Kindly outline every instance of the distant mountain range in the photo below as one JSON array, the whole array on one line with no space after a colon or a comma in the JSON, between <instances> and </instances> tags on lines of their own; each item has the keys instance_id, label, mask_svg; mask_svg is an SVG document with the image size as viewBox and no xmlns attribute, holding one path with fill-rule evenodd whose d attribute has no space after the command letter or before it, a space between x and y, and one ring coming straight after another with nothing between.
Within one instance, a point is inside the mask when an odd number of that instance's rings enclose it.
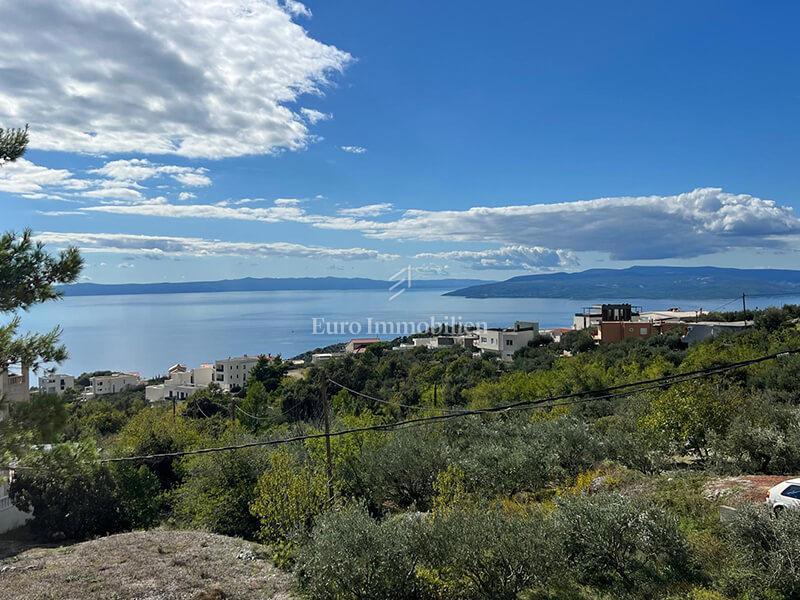
<instances>
[{"instance_id":1,"label":"distant mountain range","mask_svg":"<svg viewBox=\"0 0 800 600\"><path fill-rule=\"evenodd\" d=\"M80 283L60 287L66 296L131 295L148 294L199 293L264 291L363 290L388 290L395 282L361 278L321 277L308 277L304 278L248 278L212 281L132 284L108 284ZM491 281L476 279L439 279L435 280L413 280L409 291L436 290L448 290L489 283Z\"/></svg>"},{"instance_id":2,"label":"distant mountain range","mask_svg":"<svg viewBox=\"0 0 800 600\"><path fill-rule=\"evenodd\" d=\"M559 273L519 276L500 282L479 284L452 291L444 295L474 298L521 298L612 299L636 298L643 299L678 298L690 300L731 298L745 293L749 295L796 294L800 297L800 271L790 270L717 268L713 267L649 267L636 266L624 269L592 269L575 273Z\"/></svg>"}]
</instances>

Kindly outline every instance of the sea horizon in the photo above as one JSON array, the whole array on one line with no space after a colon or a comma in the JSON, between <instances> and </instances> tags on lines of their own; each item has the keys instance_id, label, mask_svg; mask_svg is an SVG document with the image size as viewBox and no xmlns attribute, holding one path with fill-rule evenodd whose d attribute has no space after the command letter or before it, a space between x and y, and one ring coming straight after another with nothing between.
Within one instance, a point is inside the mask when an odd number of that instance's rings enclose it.
<instances>
[{"instance_id":1,"label":"sea horizon","mask_svg":"<svg viewBox=\"0 0 800 600\"><path fill-rule=\"evenodd\" d=\"M491 326L507 326L518 320L538 321L540 328L571 327L573 313L593 304L625 301L646 310L663 310L674 307L689 310L740 309L731 298L689 300L677 298L647 299L630 298L585 300L557 298L474 298L441 295L441 289L401 294L392 301L387 290L327 290L314 291L220 292L86 296L67 296L57 303L39 305L22 315L22 331L44 331L59 323L63 330L62 339L70 353L69 358L56 367L57 371L74 375L97 370L132 371L149 378L165 373L171 365L179 362L191 366L237 355L279 354L286 359L316 349L372 333L367 330L368 321L421 323L451 321L485 323ZM749 297L748 310L800 302L800 295ZM361 324L333 333L314 333L314 318L341 324ZM398 335L377 335L382 339L395 339Z\"/></svg>"}]
</instances>

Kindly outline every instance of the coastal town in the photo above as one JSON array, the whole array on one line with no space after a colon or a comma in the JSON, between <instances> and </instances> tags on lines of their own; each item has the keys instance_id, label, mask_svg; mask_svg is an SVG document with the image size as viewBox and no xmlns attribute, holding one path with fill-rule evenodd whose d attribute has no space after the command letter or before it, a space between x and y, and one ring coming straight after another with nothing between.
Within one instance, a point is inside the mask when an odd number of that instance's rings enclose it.
<instances>
[{"instance_id":1,"label":"coastal town","mask_svg":"<svg viewBox=\"0 0 800 600\"><path fill-rule=\"evenodd\" d=\"M799 2L399 2L275 0L0 0L0 600L800 600L800 235Z\"/></svg>"},{"instance_id":2,"label":"coastal town","mask_svg":"<svg viewBox=\"0 0 800 600\"><path fill-rule=\"evenodd\" d=\"M378 337L354 338L338 346L336 351L310 352L305 359L286 360L286 377L302 378L309 367L350 355L355 356L363 354L373 345L390 343L392 352L462 347L475 358L487 358L509 363L519 351L540 339L559 344L564 336L572 332L588 333L596 346L671 334L679 335L682 342L689 345L713 338L720 334L742 331L753 324L751 320L731 321L705 320L707 313L703 311L683 311L675 307L663 310L645 311L626 303L592 305L573 315L571 327L540 328L538 322L519 320L506 327L485 327L432 334L426 331L389 341ZM133 371L122 372L100 371L88 376L87 385L80 386L76 375L54 372L43 372L38 379L38 386L30 386L30 369L7 370L0 375L0 395L5 401L0 408L0 421L15 404L29 401L33 395L71 396L80 403L133 390L144 390L146 405L157 406L187 401L195 394L212 386L226 394L239 393L246 388L251 373L260 360L281 361L279 356L263 354L229 357L192 367L177 362L168 368L164 376L148 379ZM9 500L6 485L0 488L0 533L23 523L30 516L16 509Z\"/></svg>"},{"instance_id":3,"label":"coastal town","mask_svg":"<svg viewBox=\"0 0 800 600\"><path fill-rule=\"evenodd\" d=\"M703 320L707 313L701 310L683 311L676 307L659 310L643 311L630 303L592 305L573 315L571 327L540 328L538 322L519 320L506 327L486 327L433 335L423 332L404 338L391 348L395 351L460 346L472 351L475 357L486 356L510 362L515 353L542 335L557 343L569 332L587 331L598 346L632 339L643 340L669 333L680 333L682 341L689 345L714 337L724 332L738 332L752 325L750 320L724 321ZM133 371L105 372L89 377L87 386L76 388L76 375L46 371L39 377L37 386L30 386L30 369L22 365L12 366L0 375L0 396L5 398L8 404L30 400L31 394L51 394L62 395L69 390L85 400L144 386L146 401L151 404L186 400L194 393L213 384L225 392L236 391L246 387L247 377L261 356L273 361L277 356L264 355L229 357L192 367L179 363L167 367L165 376L148 379ZM391 341L377 337L349 339L339 351L311 352L306 359L288 360L288 375L298 377L309 364L318 364L341 356L364 353L369 346ZM0 420L4 414L0 407Z\"/></svg>"}]
</instances>

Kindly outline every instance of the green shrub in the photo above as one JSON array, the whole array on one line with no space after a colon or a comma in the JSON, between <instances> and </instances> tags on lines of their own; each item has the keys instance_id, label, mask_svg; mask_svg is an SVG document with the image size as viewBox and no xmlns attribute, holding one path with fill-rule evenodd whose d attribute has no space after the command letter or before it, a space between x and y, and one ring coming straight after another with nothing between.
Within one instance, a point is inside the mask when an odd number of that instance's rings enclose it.
<instances>
[{"instance_id":1,"label":"green shrub","mask_svg":"<svg viewBox=\"0 0 800 600\"><path fill-rule=\"evenodd\" d=\"M431 505L434 492L433 485L439 472L447 467L448 450L444 438L434 430L428 429L421 434L417 429L399 430L392 435L387 444L371 451L364 461L364 476L372 504L377 507L386 506L404 508L415 506L420 510L427 510Z\"/></svg>"},{"instance_id":2,"label":"green shrub","mask_svg":"<svg viewBox=\"0 0 800 600\"><path fill-rule=\"evenodd\" d=\"M179 525L202 529L220 534L250 538L255 536L259 527L259 521L249 510L256 497L256 484L260 476L269 466L269 452L262 448L249 448L228 452L190 456L182 459L180 469L183 474L183 482L169 494L174 517ZM242 439L236 436L222 438L221 443L242 443Z\"/></svg>"},{"instance_id":3,"label":"green shrub","mask_svg":"<svg viewBox=\"0 0 800 600\"><path fill-rule=\"evenodd\" d=\"M303 463L296 458L284 447L269 454L269 467L258 480L255 491L255 498L250 507L252 513L259 521L259 537L266 542L285 542L310 529L315 517L328 508L327 489L327 482L324 474Z\"/></svg>"},{"instance_id":4,"label":"green shrub","mask_svg":"<svg viewBox=\"0 0 800 600\"><path fill-rule=\"evenodd\" d=\"M431 570L431 580L437 583L440 596L448 598L514 600L523 590L542 589L556 585L555 575L566 566L561 558L550 522L541 511L504 511L497 507L475 506L438 511L425 524L425 567Z\"/></svg>"},{"instance_id":5,"label":"green shrub","mask_svg":"<svg viewBox=\"0 0 800 600\"><path fill-rule=\"evenodd\" d=\"M96 461L98 453L88 445L74 444L61 444L48 451L35 452L28 455L25 462L26 468L18 470L10 486L9 496L16 507L24 511L32 511L34 516L31 526L38 535L54 539L84 539L119 531L129 526L130 522L124 512L124 507L118 502L117 485L110 469Z\"/></svg>"},{"instance_id":6,"label":"green shrub","mask_svg":"<svg viewBox=\"0 0 800 600\"><path fill-rule=\"evenodd\" d=\"M559 501L556 521L565 557L576 573L580 582L602 589L617 590L627 593L639 593L691 576L692 570L685 540L678 530L677 521L658 509L639 501L632 500L616 494L601 494L593 496L570 497Z\"/></svg>"},{"instance_id":7,"label":"green shrub","mask_svg":"<svg viewBox=\"0 0 800 600\"><path fill-rule=\"evenodd\" d=\"M784 511L777 518L765 507L746 507L737 512L729 526L730 547L738 554L740 566L738 592L749 593L754 597L796 598L800 596L800 564L797 559L800 555L800 511Z\"/></svg>"},{"instance_id":8,"label":"green shrub","mask_svg":"<svg viewBox=\"0 0 800 600\"><path fill-rule=\"evenodd\" d=\"M418 598L420 594L420 583L417 576L419 524L412 515L396 516L380 522L373 520L364 506L351 505L324 514L316 522L308 544L302 549L299 559L299 569L305 590L312 599L363 600L409 599Z\"/></svg>"}]
</instances>

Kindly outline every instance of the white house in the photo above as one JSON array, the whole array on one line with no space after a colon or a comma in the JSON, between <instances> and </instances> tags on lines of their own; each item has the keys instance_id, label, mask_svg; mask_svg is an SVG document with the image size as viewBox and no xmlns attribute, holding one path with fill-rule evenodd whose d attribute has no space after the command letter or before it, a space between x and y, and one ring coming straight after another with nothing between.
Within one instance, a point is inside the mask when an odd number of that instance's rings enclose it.
<instances>
[{"instance_id":1,"label":"white house","mask_svg":"<svg viewBox=\"0 0 800 600\"><path fill-rule=\"evenodd\" d=\"M206 388L213 380L214 366L210 364L204 364L190 370L179 362L168 370L169 377L162 384L148 385L145 389L145 397L148 402L153 403L175 400L184 400L198 390Z\"/></svg>"},{"instance_id":2,"label":"white house","mask_svg":"<svg viewBox=\"0 0 800 600\"><path fill-rule=\"evenodd\" d=\"M258 356L251 356L245 355L240 357L228 357L230 358L215 361L214 370L214 382L224 390L229 390L233 388L241 388L245 387L249 373L259 360Z\"/></svg>"},{"instance_id":3,"label":"white house","mask_svg":"<svg viewBox=\"0 0 800 600\"><path fill-rule=\"evenodd\" d=\"M63 395L66 390L74 388L75 383L75 379L73 376L65 374L49 374L38 378L39 392L43 394Z\"/></svg>"},{"instance_id":4,"label":"white house","mask_svg":"<svg viewBox=\"0 0 800 600\"><path fill-rule=\"evenodd\" d=\"M0 534L7 532L23 525L33 515L21 511L13 505L8 494L8 490L9 484L13 475L13 471L6 468L0 470Z\"/></svg>"},{"instance_id":5,"label":"white house","mask_svg":"<svg viewBox=\"0 0 800 600\"><path fill-rule=\"evenodd\" d=\"M141 377L136 373L113 373L110 375L95 376L90 378L90 385L86 390L86 395L95 396L110 394L119 392L142 385Z\"/></svg>"},{"instance_id":6,"label":"white house","mask_svg":"<svg viewBox=\"0 0 800 600\"><path fill-rule=\"evenodd\" d=\"M511 360L515 352L525 346L539 334L538 322L518 321L510 328L481 328L476 331L477 337L474 346L483 353L496 353L504 360Z\"/></svg>"},{"instance_id":7,"label":"white house","mask_svg":"<svg viewBox=\"0 0 800 600\"><path fill-rule=\"evenodd\" d=\"M7 366L5 370L0 371L0 421L8 414L8 404L15 402L23 402L30 399L29 380L29 369L25 367L20 368L18 373L11 372Z\"/></svg>"},{"instance_id":8,"label":"white house","mask_svg":"<svg viewBox=\"0 0 800 600\"><path fill-rule=\"evenodd\" d=\"M418 337L414 337L412 340L414 347L418 347L437 348L453 346L462 346L470 348L473 347L478 338L476 334L468 333L467 334L451 335L441 335Z\"/></svg>"}]
</instances>

